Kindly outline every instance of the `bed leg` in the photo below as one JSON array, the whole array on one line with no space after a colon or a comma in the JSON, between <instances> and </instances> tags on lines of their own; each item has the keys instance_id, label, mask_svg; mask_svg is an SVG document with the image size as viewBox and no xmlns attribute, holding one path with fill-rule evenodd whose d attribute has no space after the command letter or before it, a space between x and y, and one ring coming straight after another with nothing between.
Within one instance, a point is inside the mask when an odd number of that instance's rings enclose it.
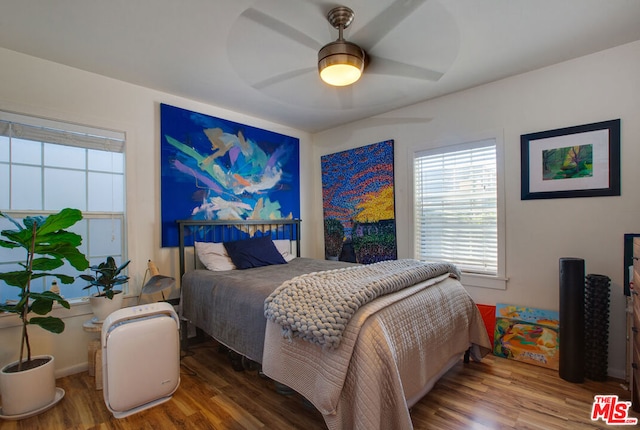
<instances>
[{"instance_id":1,"label":"bed leg","mask_svg":"<svg viewBox=\"0 0 640 430\"><path fill-rule=\"evenodd\" d=\"M470 348L466 350L464 354L464 358L463 360L465 364L469 363L470 361L470 354L471 350Z\"/></svg>"},{"instance_id":2,"label":"bed leg","mask_svg":"<svg viewBox=\"0 0 640 430\"><path fill-rule=\"evenodd\" d=\"M185 319L181 317L179 320L180 322L180 344L181 350L186 351L188 347L188 320Z\"/></svg>"},{"instance_id":3,"label":"bed leg","mask_svg":"<svg viewBox=\"0 0 640 430\"><path fill-rule=\"evenodd\" d=\"M289 387L276 381L272 381L274 382L275 390L278 394L286 396L294 395L295 391Z\"/></svg>"},{"instance_id":4,"label":"bed leg","mask_svg":"<svg viewBox=\"0 0 640 430\"><path fill-rule=\"evenodd\" d=\"M239 354L231 350L228 350L227 353L229 359L231 363L232 367L234 371L239 372L244 371L245 369L243 365L242 360L243 357Z\"/></svg>"}]
</instances>

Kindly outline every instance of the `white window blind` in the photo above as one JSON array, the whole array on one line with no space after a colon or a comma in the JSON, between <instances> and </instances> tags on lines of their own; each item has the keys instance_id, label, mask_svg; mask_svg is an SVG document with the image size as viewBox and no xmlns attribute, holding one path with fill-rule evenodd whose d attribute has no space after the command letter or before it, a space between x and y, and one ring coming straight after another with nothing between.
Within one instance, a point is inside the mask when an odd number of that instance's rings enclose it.
<instances>
[{"instance_id":1,"label":"white window blind","mask_svg":"<svg viewBox=\"0 0 640 430\"><path fill-rule=\"evenodd\" d=\"M496 142L492 139L453 147L414 153L415 247L416 258L427 262L447 261L455 264L464 272L495 275L498 271L497 184Z\"/></svg>"},{"instance_id":2,"label":"white window blind","mask_svg":"<svg viewBox=\"0 0 640 430\"><path fill-rule=\"evenodd\" d=\"M69 146L123 153L124 152L125 136L123 132L95 128L76 124L62 123L57 121L0 111L0 136L4 136L40 142L45 142Z\"/></svg>"}]
</instances>

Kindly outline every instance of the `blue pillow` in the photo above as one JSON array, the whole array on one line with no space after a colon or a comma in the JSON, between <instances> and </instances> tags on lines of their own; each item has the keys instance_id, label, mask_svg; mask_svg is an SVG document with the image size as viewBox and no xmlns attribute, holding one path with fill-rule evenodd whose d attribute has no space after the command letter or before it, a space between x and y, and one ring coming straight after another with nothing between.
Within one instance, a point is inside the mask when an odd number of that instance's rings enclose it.
<instances>
[{"instance_id":1,"label":"blue pillow","mask_svg":"<svg viewBox=\"0 0 640 430\"><path fill-rule=\"evenodd\" d=\"M287 263L269 236L263 236L249 239L231 242L225 242L224 246L227 252L237 269L245 269Z\"/></svg>"}]
</instances>

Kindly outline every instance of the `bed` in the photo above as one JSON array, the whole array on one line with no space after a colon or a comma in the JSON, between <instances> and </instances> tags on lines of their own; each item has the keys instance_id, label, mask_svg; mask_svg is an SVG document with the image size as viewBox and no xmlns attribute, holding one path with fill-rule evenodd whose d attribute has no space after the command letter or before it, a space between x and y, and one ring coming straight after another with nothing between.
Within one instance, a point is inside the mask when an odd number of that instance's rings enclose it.
<instances>
[{"instance_id":1,"label":"bed","mask_svg":"<svg viewBox=\"0 0 640 430\"><path fill-rule=\"evenodd\" d=\"M442 375L469 353L477 361L492 349L479 310L458 280L457 268L449 265L426 265L411 259L365 265L300 257L300 220L222 222L222 221L178 221L179 231L182 317L236 353L260 365L265 375L301 394L321 412L329 429L412 429L410 407L423 397ZM253 253L252 248L261 249L264 243L275 263L242 269L247 263L237 258L235 246L244 247L243 252Z\"/></svg>"}]
</instances>

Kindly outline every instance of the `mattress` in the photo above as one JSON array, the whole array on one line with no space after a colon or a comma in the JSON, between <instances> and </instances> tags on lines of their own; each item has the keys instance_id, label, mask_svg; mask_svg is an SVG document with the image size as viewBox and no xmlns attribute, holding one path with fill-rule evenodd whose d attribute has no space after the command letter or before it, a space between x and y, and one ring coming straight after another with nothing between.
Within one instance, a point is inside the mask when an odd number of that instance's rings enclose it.
<instances>
[{"instance_id":1,"label":"mattress","mask_svg":"<svg viewBox=\"0 0 640 430\"><path fill-rule=\"evenodd\" d=\"M182 279L182 316L209 335L232 350L258 363L262 363L266 322L264 314L264 304L266 297L285 281L302 274L351 266L353 263L302 258L296 258L287 264L261 267L243 270L216 271L202 270L193 270L185 273Z\"/></svg>"}]
</instances>

